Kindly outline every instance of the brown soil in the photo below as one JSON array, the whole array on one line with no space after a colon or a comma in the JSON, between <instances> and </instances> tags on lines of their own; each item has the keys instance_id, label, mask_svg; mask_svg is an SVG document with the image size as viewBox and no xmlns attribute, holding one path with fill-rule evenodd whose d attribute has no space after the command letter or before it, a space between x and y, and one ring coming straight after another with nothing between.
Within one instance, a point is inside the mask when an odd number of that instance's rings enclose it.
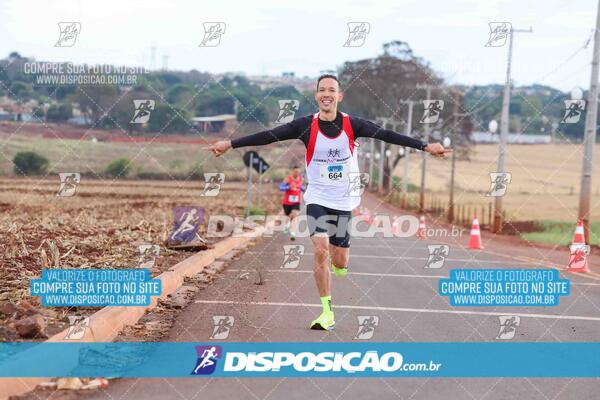
<instances>
[{"instance_id":1,"label":"brown soil","mask_svg":"<svg viewBox=\"0 0 600 400\"><path fill-rule=\"evenodd\" d=\"M180 205L198 205L205 208L205 222L200 226L199 233L211 245L221 238L206 238L206 222L209 216L217 214L240 216L244 214L246 197L239 194L245 190L245 183L229 183L216 198L199 197L203 184L196 182L180 182L164 185L156 181L130 181L124 182L98 181L77 191L74 197L57 198L58 181L49 179L45 180L2 179L4 190L0 194L0 256L0 306L9 303L30 306L44 315L47 325L45 333L50 336L68 328L68 315L90 315L99 308L55 307L51 308L41 307L39 297L29 297L29 279L39 278L43 268L135 268L139 263L139 243L160 244L160 252L150 272L154 277L195 253L168 249L163 245L173 225L172 207ZM21 316L0 314L0 341L15 340L14 322ZM262 205L270 212L279 212L279 192L265 185ZM43 336L31 340L44 340Z\"/></svg>"}]
</instances>

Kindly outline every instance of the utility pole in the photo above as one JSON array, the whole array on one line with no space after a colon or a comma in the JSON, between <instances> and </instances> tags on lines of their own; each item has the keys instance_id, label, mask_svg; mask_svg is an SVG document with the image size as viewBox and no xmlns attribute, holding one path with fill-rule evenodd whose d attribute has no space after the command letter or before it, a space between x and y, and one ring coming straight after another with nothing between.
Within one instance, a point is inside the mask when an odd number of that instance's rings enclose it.
<instances>
[{"instance_id":1,"label":"utility pole","mask_svg":"<svg viewBox=\"0 0 600 400\"><path fill-rule=\"evenodd\" d=\"M260 159L259 162L258 182L258 188L257 192L258 192L257 206L260 210L261 205L262 189L261 191L262 171L262 159Z\"/></svg>"},{"instance_id":2,"label":"utility pole","mask_svg":"<svg viewBox=\"0 0 600 400\"><path fill-rule=\"evenodd\" d=\"M168 62L169 58L168 54L164 54L162 58L162 69L163 71L167 71L168 69Z\"/></svg>"},{"instance_id":3,"label":"utility pole","mask_svg":"<svg viewBox=\"0 0 600 400\"><path fill-rule=\"evenodd\" d=\"M380 157L378 161L378 175L377 190L379 193L383 193L384 169L384 164L386 160L385 157L385 142L380 140ZM383 129L387 129L389 118L381 117L378 122Z\"/></svg>"},{"instance_id":4,"label":"utility pole","mask_svg":"<svg viewBox=\"0 0 600 400\"><path fill-rule=\"evenodd\" d=\"M373 181L372 176L373 178L374 162L374 139L370 138L370 143L369 172L369 180L368 189L372 191L373 185Z\"/></svg>"},{"instance_id":5,"label":"utility pole","mask_svg":"<svg viewBox=\"0 0 600 400\"><path fill-rule=\"evenodd\" d=\"M378 176L378 182L377 189L379 193L383 193L384 167L384 163L386 155L385 154L385 143L384 141L380 141L380 156L378 166L379 171Z\"/></svg>"},{"instance_id":6,"label":"utility pole","mask_svg":"<svg viewBox=\"0 0 600 400\"><path fill-rule=\"evenodd\" d=\"M247 183L247 204L246 213L246 217L247 219L249 215L252 202L252 171L253 159L253 155L251 152L250 157L250 161L248 166Z\"/></svg>"},{"instance_id":7,"label":"utility pole","mask_svg":"<svg viewBox=\"0 0 600 400\"><path fill-rule=\"evenodd\" d=\"M421 181L420 188L419 213L423 213L425 209L425 186L426 168L427 154L424 150L422 153L422 158ZM426 100L430 100L431 96L431 89L437 87L437 86L426 84L417 84L417 88L422 89L426 89ZM425 122L425 126L424 133L425 133L424 140L425 142L429 142L430 130L430 124Z\"/></svg>"},{"instance_id":8,"label":"utility pole","mask_svg":"<svg viewBox=\"0 0 600 400\"><path fill-rule=\"evenodd\" d=\"M408 188L408 180L409 158L410 151L408 147L404 147L403 173L402 184L402 188L401 207L405 209L407 204ZM410 137L412 130L412 125L413 109L414 101L410 100L402 100L401 103L408 104L408 113L407 122L405 130L405 135Z\"/></svg>"},{"instance_id":9,"label":"utility pole","mask_svg":"<svg viewBox=\"0 0 600 400\"><path fill-rule=\"evenodd\" d=\"M386 192L389 194L393 192L393 173L395 168L393 158L398 154L398 150L401 146L390 144L389 149L390 156L386 158L389 168L389 178L387 184ZM397 132L397 127L399 126L400 122L393 117L390 123L392 131Z\"/></svg>"},{"instance_id":10,"label":"utility pole","mask_svg":"<svg viewBox=\"0 0 600 400\"><path fill-rule=\"evenodd\" d=\"M501 128L499 144L498 169L497 173L504 173L505 155L505 150L508 139L509 129L509 115L510 95L511 73L511 68L513 44L513 37L515 32L526 32L531 33L533 29L525 30L513 29L511 28L509 38L509 45L508 56L505 85L503 94L503 98L501 118ZM492 230L495 233L500 233L502 226L502 196L495 196L495 208L493 225Z\"/></svg>"},{"instance_id":11,"label":"utility pole","mask_svg":"<svg viewBox=\"0 0 600 400\"><path fill-rule=\"evenodd\" d=\"M455 97L453 115L453 126L451 132L451 145L454 150L456 150L456 138L458 137L457 133L459 130L459 124L458 117L465 117L469 115L468 113L459 113L458 111L460 96L461 93L457 90L454 91ZM455 176L456 152L457 151L452 151L451 166L450 192L448 213L447 218L449 223L452 223L454 220L454 198Z\"/></svg>"},{"instance_id":12,"label":"utility pole","mask_svg":"<svg viewBox=\"0 0 600 400\"><path fill-rule=\"evenodd\" d=\"M154 42L151 46L151 63L150 70L153 71L155 70L155 63L156 49L156 45Z\"/></svg>"},{"instance_id":13,"label":"utility pole","mask_svg":"<svg viewBox=\"0 0 600 400\"><path fill-rule=\"evenodd\" d=\"M592 64L590 88L588 94L588 101L586 113L586 121L584 139L583 144L584 148L582 174L580 195L579 216L583 221L584 229L585 242L589 244L590 222L590 210L593 162L594 151L596 135L598 96L599 62L600 42L600 1L599 1L597 13L596 27L595 31Z\"/></svg>"},{"instance_id":14,"label":"utility pole","mask_svg":"<svg viewBox=\"0 0 600 400\"><path fill-rule=\"evenodd\" d=\"M455 175L455 167L456 151L452 151L451 166L450 190L449 199L449 203L447 219L450 224L454 221L454 197ZM453 113L453 126L451 132L451 145L455 150L456 137L457 137L456 133L458 124L458 117L467 114L459 114L458 111L459 92L457 90L455 93L455 97Z\"/></svg>"}]
</instances>

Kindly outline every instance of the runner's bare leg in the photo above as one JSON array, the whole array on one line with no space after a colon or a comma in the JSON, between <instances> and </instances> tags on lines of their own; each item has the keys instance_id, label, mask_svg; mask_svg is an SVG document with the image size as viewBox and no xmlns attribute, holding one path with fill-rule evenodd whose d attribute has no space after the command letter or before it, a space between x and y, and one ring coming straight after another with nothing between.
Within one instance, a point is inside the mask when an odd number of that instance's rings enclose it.
<instances>
[{"instance_id":1,"label":"runner's bare leg","mask_svg":"<svg viewBox=\"0 0 600 400\"><path fill-rule=\"evenodd\" d=\"M345 248L336 246L329 244L329 253L331 258L331 262L338 268L347 268L349 259L349 248Z\"/></svg>"},{"instance_id":2,"label":"runner's bare leg","mask_svg":"<svg viewBox=\"0 0 600 400\"><path fill-rule=\"evenodd\" d=\"M314 275L319 294L320 297L329 296L331 295L331 277L329 267L329 239L326 233L316 233L311 238L314 246L315 254L313 268Z\"/></svg>"},{"instance_id":3,"label":"runner's bare leg","mask_svg":"<svg viewBox=\"0 0 600 400\"><path fill-rule=\"evenodd\" d=\"M296 218L298 214L298 210L292 210L290 214L290 232L296 232Z\"/></svg>"}]
</instances>

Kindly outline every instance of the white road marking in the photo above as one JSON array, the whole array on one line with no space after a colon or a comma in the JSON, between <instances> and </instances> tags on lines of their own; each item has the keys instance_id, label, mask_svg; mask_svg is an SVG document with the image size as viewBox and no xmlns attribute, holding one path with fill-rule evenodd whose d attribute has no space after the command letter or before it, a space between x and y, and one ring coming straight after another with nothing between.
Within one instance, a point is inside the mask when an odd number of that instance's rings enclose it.
<instances>
[{"instance_id":1,"label":"white road marking","mask_svg":"<svg viewBox=\"0 0 600 400\"><path fill-rule=\"evenodd\" d=\"M339 305L335 304L334 308L339 309L364 310L373 311L386 311L409 312L423 313L446 314L459 314L468 315L491 316L498 316L513 315L525 318L535 318L548 319L569 320L600 321L600 317L592 317L567 315L545 314L516 313L512 311L502 312L489 312L462 310L423 309L412 308L390 307L359 306L351 305ZM312 307L317 308L321 308L322 304L298 303L272 302L249 302L218 300L196 300L195 303L202 304L216 304L239 305L266 306Z\"/></svg>"},{"instance_id":2,"label":"white road marking","mask_svg":"<svg viewBox=\"0 0 600 400\"><path fill-rule=\"evenodd\" d=\"M356 272L348 272L348 275L374 276L381 277L396 277L419 278L433 278L437 279L442 278L448 278L448 276L434 275L426 275L404 274L382 274L378 273ZM312 274L314 272L311 270L287 269L280 268L282 269L273 269L263 270L261 271L274 272L301 273L308 273ZM232 272L253 271L252 270L232 269L226 270Z\"/></svg>"},{"instance_id":3,"label":"white road marking","mask_svg":"<svg viewBox=\"0 0 600 400\"><path fill-rule=\"evenodd\" d=\"M484 263L495 264L504 264L506 265L515 264L546 265L550 267L549 263L538 262L522 261L509 261L487 260L470 259L456 258L446 258L445 261L448 262L464 262L486 264ZM397 256L368 255L355 254L351 254L351 258L364 258L387 259L396 259L401 258L405 260L420 260L424 261L428 260L428 257L419 257ZM276 254L283 255L283 252L271 252L267 251L259 252L251 251L247 254L261 255L259 254ZM305 256L314 256L314 253L304 253ZM554 266L550 268L557 269Z\"/></svg>"},{"instance_id":4,"label":"white road marking","mask_svg":"<svg viewBox=\"0 0 600 400\"><path fill-rule=\"evenodd\" d=\"M407 274L379 273L357 272L348 272L348 275L366 276L387 277L412 278L436 279L445 278L450 278L446 275L429 275ZM311 274L314 272L311 270L293 269L287 269L282 268L278 269L270 269L262 270L260 271L273 272L296 273L304 273ZM600 283L585 283L571 282L570 284L573 286L600 286ZM227 269L226 272L252 272L256 270L232 269Z\"/></svg>"}]
</instances>

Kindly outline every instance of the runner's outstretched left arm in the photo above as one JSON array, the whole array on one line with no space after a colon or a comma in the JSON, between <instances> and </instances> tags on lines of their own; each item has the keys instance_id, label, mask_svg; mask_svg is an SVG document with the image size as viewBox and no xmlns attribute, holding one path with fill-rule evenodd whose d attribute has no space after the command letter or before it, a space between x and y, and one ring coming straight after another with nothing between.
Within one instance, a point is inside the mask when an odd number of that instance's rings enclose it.
<instances>
[{"instance_id":1,"label":"runner's outstretched left arm","mask_svg":"<svg viewBox=\"0 0 600 400\"><path fill-rule=\"evenodd\" d=\"M427 143L415 138L400 134L391 130L385 129L369 121L359 118L352 118L351 121L355 138L364 137L377 139L385 142L402 146L409 147L428 152L436 156L443 156L452 150L445 149L440 143Z\"/></svg>"}]
</instances>

